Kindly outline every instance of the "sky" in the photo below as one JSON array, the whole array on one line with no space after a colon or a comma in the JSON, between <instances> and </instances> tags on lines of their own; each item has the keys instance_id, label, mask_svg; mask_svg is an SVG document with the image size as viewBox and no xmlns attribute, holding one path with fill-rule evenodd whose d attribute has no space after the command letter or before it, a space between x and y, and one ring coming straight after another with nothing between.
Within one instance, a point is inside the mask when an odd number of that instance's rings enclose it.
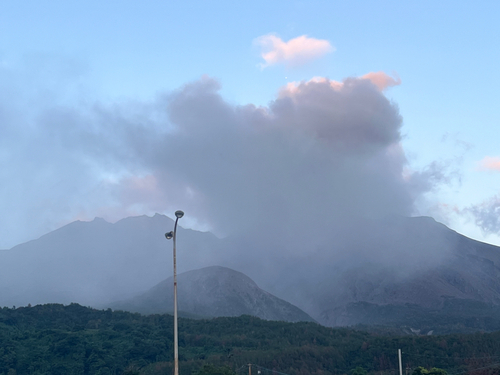
<instances>
[{"instance_id":1,"label":"sky","mask_svg":"<svg viewBox=\"0 0 500 375\"><path fill-rule=\"evenodd\" d=\"M429 216L474 239L500 245L500 119L496 90L500 83L498 39L500 4L494 1L347 1L212 1L21 1L0 0L0 250L28 241L75 220L91 220L97 216L112 222L128 216L159 213L170 215L179 208L187 212L182 226L214 231L219 237L250 230L269 231L285 236L302 228L316 235L348 216L376 218L388 215Z\"/></svg>"}]
</instances>

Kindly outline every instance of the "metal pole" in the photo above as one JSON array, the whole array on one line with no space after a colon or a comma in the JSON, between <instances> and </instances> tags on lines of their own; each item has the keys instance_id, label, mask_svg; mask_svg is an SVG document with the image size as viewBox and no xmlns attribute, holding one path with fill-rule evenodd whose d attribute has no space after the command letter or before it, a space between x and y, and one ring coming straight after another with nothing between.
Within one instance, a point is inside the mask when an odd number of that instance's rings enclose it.
<instances>
[{"instance_id":1,"label":"metal pole","mask_svg":"<svg viewBox=\"0 0 500 375\"><path fill-rule=\"evenodd\" d=\"M176 261L176 235L177 223L179 218L177 217L175 222L173 238L173 257L174 275L173 273L174 281L174 375L179 375L178 366L178 328L177 305L177 284Z\"/></svg>"},{"instance_id":2,"label":"metal pole","mask_svg":"<svg viewBox=\"0 0 500 375\"><path fill-rule=\"evenodd\" d=\"M399 374L402 375L402 362L401 353L401 349L398 349L399 366Z\"/></svg>"},{"instance_id":3,"label":"metal pole","mask_svg":"<svg viewBox=\"0 0 500 375\"><path fill-rule=\"evenodd\" d=\"M178 366L178 330L177 307L177 283L176 260L176 232L177 228L178 220L184 216L184 212L179 210L175 212L176 219L174 227L174 231L171 231L164 234L167 240L173 239L173 260L174 276L173 274L174 282L174 375L179 375Z\"/></svg>"}]
</instances>

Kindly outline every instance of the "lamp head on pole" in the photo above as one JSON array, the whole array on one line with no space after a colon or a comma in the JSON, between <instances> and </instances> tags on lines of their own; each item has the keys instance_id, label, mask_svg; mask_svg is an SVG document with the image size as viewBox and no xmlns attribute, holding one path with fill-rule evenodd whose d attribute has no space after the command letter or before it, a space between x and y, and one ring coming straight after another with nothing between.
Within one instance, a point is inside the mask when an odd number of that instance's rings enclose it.
<instances>
[{"instance_id":1,"label":"lamp head on pole","mask_svg":"<svg viewBox=\"0 0 500 375\"><path fill-rule=\"evenodd\" d=\"M174 234L173 231L172 231L165 233L166 240L167 239L169 240L172 239Z\"/></svg>"},{"instance_id":2,"label":"lamp head on pole","mask_svg":"<svg viewBox=\"0 0 500 375\"><path fill-rule=\"evenodd\" d=\"M180 219L181 218L184 216L184 212L179 210L175 212L175 216Z\"/></svg>"}]
</instances>

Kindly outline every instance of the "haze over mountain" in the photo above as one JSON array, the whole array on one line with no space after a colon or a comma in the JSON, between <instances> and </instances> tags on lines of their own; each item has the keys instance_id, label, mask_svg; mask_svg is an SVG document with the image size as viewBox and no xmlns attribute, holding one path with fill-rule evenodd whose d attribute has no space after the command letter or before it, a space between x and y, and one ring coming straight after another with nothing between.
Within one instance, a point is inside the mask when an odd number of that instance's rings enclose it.
<instances>
[{"instance_id":1,"label":"haze over mountain","mask_svg":"<svg viewBox=\"0 0 500 375\"><path fill-rule=\"evenodd\" d=\"M238 316L245 315L252 315L263 319L294 322L303 321L314 321L311 317L295 306L272 295L259 288L256 283L244 274L225 267L213 266L186 272L178 275L178 306L180 311L202 317ZM114 309L119 309L147 314L158 313L173 313L173 277L170 277L152 288L145 293L124 301L108 305Z\"/></svg>"},{"instance_id":2,"label":"haze over mountain","mask_svg":"<svg viewBox=\"0 0 500 375\"><path fill-rule=\"evenodd\" d=\"M417 306L422 309L440 310L451 301L468 301L490 305L500 305L500 252L498 247L471 240L426 217L407 218L394 216L383 220L357 220L357 235L350 235L341 225L331 229L323 246L306 249L302 252L291 251L279 243L262 241L258 234L234 236L220 240L212 234L178 228L178 273L209 266L225 266L250 276L263 289L303 310L320 323L333 326L378 321L373 317L357 310L360 302L375 306ZM0 254L0 305L23 305L50 302L76 302L86 305L102 305L136 296L147 291L172 274L172 243L164 239L164 233L172 229L173 220L161 215L126 218L112 225L99 218L91 222L75 222L28 243L22 244ZM351 227L354 223L346 220L345 227Z\"/></svg>"}]
</instances>

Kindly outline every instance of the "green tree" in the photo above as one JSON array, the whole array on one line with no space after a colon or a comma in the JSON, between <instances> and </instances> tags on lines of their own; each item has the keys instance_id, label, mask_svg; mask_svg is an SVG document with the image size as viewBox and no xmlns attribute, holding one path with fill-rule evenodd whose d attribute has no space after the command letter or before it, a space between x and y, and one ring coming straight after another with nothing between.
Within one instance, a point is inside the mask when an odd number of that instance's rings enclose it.
<instances>
[{"instance_id":1,"label":"green tree","mask_svg":"<svg viewBox=\"0 0 500 375\"><path fill-rule=\"evenodd\" d=\"M447 372L445 370L438 368L434 367L427 373L430 375L447 375Z\"/></svg>"},{"instance_id":2,"label":"green tree","mask_svg":"<svg viewBox=\"0 0 500 375\"><path fill-rule=\"evenodd\" d=\"M430 370L428 370L421 366L419 366L413 371L412 375L447 375L447 373L445 370L438 368L434 367Z\"/></svg>"},{"instance_id":3,"label":"green tree","mask_svg":"<svg viewBox=\"0 0 500 375\"><path fill-rule=\"evenodd\" d=\"M232 370L227 366L219 366L217 367L212 364L206 364L198 371L197 375L235 375L235 372Z\"/></svg>"},{"instance_id":4,"label":"green tree","mask_svg":"<svg viewBox=\"0 0 500 375\"><path fill-rule=\"evenodd\" d=\"M357 368L351 370L350 373L350 375L366 375L367 373L367 372L363 367L359 366L355 367Z\"/></svg>"},{"instance_id":5,"label":"green tree","mask_svg":"<svg viewBox=\"0 0 500 375\"><path fill-rule=\"evenodd\" d=\"M416 368L415 369L412 373L412 375L427 375L429 371L423 367L421 366L420 366Z\"/></svg>"}]
</instances>

